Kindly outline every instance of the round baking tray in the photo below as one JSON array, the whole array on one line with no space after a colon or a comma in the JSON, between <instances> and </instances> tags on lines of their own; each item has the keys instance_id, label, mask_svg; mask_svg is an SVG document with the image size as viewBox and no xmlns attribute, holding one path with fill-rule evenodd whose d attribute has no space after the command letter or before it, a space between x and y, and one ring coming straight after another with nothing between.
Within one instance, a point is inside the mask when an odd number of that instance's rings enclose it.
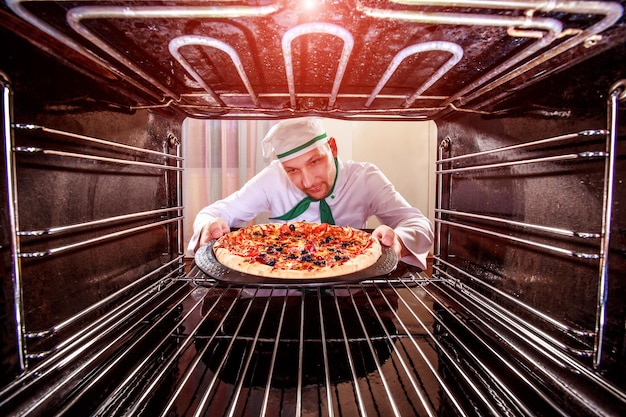
<instances>
[{"instance_id":1,"label":"round baking tray","mask_svg":"<svg viewBox=\"0 0 626 417\"><path fill-rule=\"evenodd\" d=\"M334 277L316 278L271 278L248 274L233 270L220 263L214 256L213 248L214 240L202 246L196 251L195 258L196 265L207 275L221 282L231 284L263 286L321 286L338 284L355 283L365 280L388 275L396 269L398 262L397 256L395 252L392 248L383 246L381 255L377 262L366 269L349 274Z\"/></svg>"}]
</instances>

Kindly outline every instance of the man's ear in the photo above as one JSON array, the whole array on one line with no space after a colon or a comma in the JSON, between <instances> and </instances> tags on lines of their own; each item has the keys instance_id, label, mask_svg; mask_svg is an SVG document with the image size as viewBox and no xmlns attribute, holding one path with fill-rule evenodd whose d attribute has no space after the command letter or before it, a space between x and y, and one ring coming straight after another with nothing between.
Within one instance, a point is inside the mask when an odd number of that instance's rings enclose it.
<instances>
[{"instance_id":1,"label":"man's ear","mask_svg":"<svg viewBox=\"0 0 626 417\"><path fill-rule=\"evenodd\" d=\"M338 150L336 142L334 137L330 137L328 143L331 149L333 157L337 157L338 153Z\"/></svg>"}]
</instances>

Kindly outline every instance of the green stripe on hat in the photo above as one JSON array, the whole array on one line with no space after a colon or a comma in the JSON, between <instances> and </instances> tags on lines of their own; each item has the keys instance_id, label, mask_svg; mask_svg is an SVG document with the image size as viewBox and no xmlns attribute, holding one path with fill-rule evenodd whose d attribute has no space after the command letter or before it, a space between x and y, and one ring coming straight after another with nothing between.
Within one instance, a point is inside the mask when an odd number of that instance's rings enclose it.
<instances>
[{"instance_id":1,"label":"green stripe on hat","mask_svg":"<svg viewBox=\"0 0 626 417\"><path fill-rule=\"evenodd\" d=\"M324 133L318 136L317 136L308 142L295 148L291 150L277 155L277 158L280 159L286 157L302 150L310 146L316 142L323 139L327 137L327 133Z\"/></svg>"}]
</instances>

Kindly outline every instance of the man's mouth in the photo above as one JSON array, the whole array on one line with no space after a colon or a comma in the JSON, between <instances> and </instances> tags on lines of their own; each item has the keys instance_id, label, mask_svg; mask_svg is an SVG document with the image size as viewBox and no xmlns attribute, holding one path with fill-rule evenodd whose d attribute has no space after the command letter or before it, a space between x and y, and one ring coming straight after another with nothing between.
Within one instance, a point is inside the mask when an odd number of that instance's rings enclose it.
<instances>
[{"instance_id":1,"label":"man's mouth","mask_svg":"<svg viewBox=\"0 0 626 417\"><path fill-rule=\"evenodd\" d=\"M317 185L319 186L310 187L306 189L306 193L310 195L312 195L320 193L321 190L322 192L322 185Z\"/></svg>"}]
</instances>

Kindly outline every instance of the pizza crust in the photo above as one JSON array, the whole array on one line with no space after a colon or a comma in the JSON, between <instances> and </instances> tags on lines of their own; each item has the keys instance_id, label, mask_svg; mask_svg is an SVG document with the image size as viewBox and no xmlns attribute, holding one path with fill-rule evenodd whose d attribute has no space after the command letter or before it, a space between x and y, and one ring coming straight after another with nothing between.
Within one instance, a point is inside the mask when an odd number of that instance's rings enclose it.
<instances>
[{"instance_id":1,"label":"pizza crust","mask_svg":"<svg viewBox=\"0 0 626 417\"><path fill-rule=\"evenodd\" d=\"M219 239L214 246L214 253L217 260L226 267L236 271L252 275L271 278L298 279L309 279L335 277L354 273L368 268L376 263L382 254L382 248L380 242L369 233L349 228L341 228L344 232L359 233L358 238L351 243L361 243L365 248L357 254L338 264L330 266L307 265L309 269L299 269L303 266L296 260L292 260L294 268L287 269L279 268L251 260L251 257L245 257L231 252L227 247L229 237L233 238L233 233L242 233L241 229L226 235ZM258 225L248 226L252 230L251 234L255 234L255 229L263 233L281 225L269 224L271 225ZM315 228L320 225L305 223L296 223L297 227ZM259 237L257 242L250 245L261 245L259 241L270 239L266 237ZM331 226L334 233L340 226ZM347 249L345 254L350 255ZM339 247L334 250L341 250ZM301 242L302 246L306 242Z\"/></svg>"}]
</instances>

